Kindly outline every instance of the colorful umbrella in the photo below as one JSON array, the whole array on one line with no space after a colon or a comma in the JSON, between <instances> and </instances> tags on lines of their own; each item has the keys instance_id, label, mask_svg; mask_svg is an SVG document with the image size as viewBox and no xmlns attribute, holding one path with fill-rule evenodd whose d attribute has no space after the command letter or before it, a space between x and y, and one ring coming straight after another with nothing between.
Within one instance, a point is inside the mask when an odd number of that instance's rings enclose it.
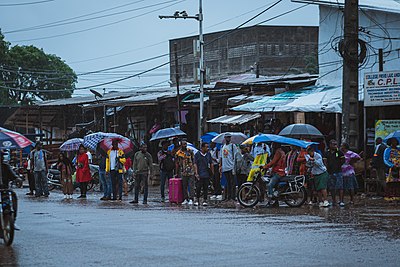
<instances>
[{"instance_id":1,"label":"colorful umbrella","mask_svg":"<svg viewBox=\"0 0 400 267\"><path fill-rule=\"evenodd\" d=\"M231 142L234 144L240 144L248 138L245 134L238 132L225 132L227 133L222 133L218 135L212 139L212 142L219 144L221 144L225 143L225 135L231 135Z\"/></svg>"},{"instance_id":2,"label":"colorful umbrella","mask_svg":"<svg viewBox=\"0 0 400 267\"><path fill-rule=\"evenodd\" d=\"M19 149L24 148L32 144L32 141L31 141L27 138L21 134L4 128L0 127L0 148L3 149Z\"/></svg>"},{"instance_id":3,"label":"colorful umbrella","mask_svg":"<svg viewBox=\"0 0 400 267\"><path fill-rule=\"evenodd\" d=\"M80 145L83 144L84 139L80 138L75 138L68 140L63 143L60 147L60 150L63 151L76 151L78 150Z\"/></svg>"},{"instance_id":4,"label":"colorful umbrella","mask_svg":"<svg viewBox=\"0 0 400 267\"><path fill-rule=\"evenodd\" d=\"M324 136L317 128L312 125L308 124L293 124L286 126L284 129L283 128L279 134L281 136L286 136L296 138L323 138Z\"/></svg>"},{"instance_id":5,"label":"colorful umbrella","mask_svg":"<svg viewBox=\"0 0 400 267\"><path fill-rule=\"evenodd\" d=\"M97 132L88 135L84 137L84 141L83 142L84 146L93 150L96 150L98 143L100 143L103 139L108 138L124 138L124 137L118 134L114 133L107 133L101 132Z\"/></svg>"},{"instance_id":6,"label":"colorful umbrella","mask_svg":"<svg viewBox=\"0 0 400 267\"><path fill-rule=\"evenodd\" d=\"M134 151L134 146L133 142L129 139L125 137L116 137L112 138L106 138L102 140L99 144L99 147L101 151L106 153L112 148L112 144L114 140L117 140L118 142L118 148L122 150L124 150L123 151L125 155L129 155L133 153Z\"/></svg>"},{"instance_id":7,"label":"colorful umbrella","mask_svg":"<svg viewBox=\"0 0 400 267\"><path fill-rule=\"evenodd\" d=\"M153 141L162 139L166 139L171 137L180 136L184 136L187 134L178 128L166 128L157 131L150 140L151 141Z\"/></svg>"}]
</instances>

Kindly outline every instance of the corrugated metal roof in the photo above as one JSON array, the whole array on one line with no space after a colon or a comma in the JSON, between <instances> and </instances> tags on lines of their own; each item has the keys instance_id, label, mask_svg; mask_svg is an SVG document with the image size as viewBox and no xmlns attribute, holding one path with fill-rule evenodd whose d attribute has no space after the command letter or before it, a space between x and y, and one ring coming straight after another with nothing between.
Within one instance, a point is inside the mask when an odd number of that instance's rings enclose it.
<instances>
[{"instance_id":1,"label":"corrugated metal roof","mask_svg":"<svg viewBox=\"0 0 400 267\"><path fill-rule=\"evenodd\" d=\"M292 74L276 76L261 76L257 78L255 74L244 74L233 76L225 79L219 80L216 84L218 88L218 84L249 85L265 84L288 83L293 84L316 80L318 77L318 75L310 74L306 73L304 74Z\"/></svg>"},{"instance_id":2,"label":"corrugated metal roof","mask_svg":"<svg viewBox=\"0 0 400 267\"><path fill-rule=\"evenodd\" d=\"M128 104L129 103L136 103L140 101L149 101L156 100L161 97L167 97L176 95L176 87L166 87L164 88L140 88L132 90L121 92L113 92L107 93L101 98L95 98L94 96L76 97L69 98L44 101L38 101L34 104L41 107L50 106L56 106L79 105L84 105L88 106L97 105L105 103L108 105L119 105L118 103ZM198 86L194 86L190 85L181 87L182 94L192 90L196 90Z\"/></svg>"},{"instance_id":3,"label":"corrugated metal roof","mask_svg":"<svg viewBox=\"0 0 400 267\"><path fill-rule=\"evenodd\" d=\"M392 13L400 13L400 0L359 0L359 5L360 9L381 11ZM324 5L338 7L342 8L344 5L344 0L292 0L292 2L307 3L319 5Z\"/></svg>"},{"instance_id":4,"label":"corrugated metal roof","mask_svg":"<svg viewBox=\"0 0 400 267\"><path fill-rule=\"evenodd\" d=\"M224 115L220 117L209 120L206 122L213 123L227 124L234 125L240 125L259 118L261 117L261 114L257 113L255 114L250 114L230 115Z\"/></svg>"},{"instance_id":5,"label":"corrugated metal roof","mask_svg":"<svg viewBox=\"0 0 400 267\"><path fill-rule=\"evenodd\" d=\"M261 99L267 95L249 95L241 94L243 95L239 95L229 98L227 101L227 105L229 106L233 106L249 102L253 102Z\"/></svg>"}]
</instances>

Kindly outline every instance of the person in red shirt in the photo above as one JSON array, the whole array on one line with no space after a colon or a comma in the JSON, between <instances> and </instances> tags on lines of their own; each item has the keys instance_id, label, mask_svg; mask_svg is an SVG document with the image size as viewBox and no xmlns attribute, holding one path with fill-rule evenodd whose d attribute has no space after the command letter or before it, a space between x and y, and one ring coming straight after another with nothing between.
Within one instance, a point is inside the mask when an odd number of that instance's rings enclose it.
<instances>
[{"instance_id":1,"label":"person in red shirt","mask_svg":"<svg viewBox=\"0 0 400 267\"><path fill-rule=\"evenodd\" d=\"M86 198L87 188L88 183L91 179L91 176L89 166L89 161L87 153L86 155L86 150L82 143L79 147L79 152L77 158L76 164L77 166L76 177L76 181L80 184L80 188L81 194L78 198Z\"/></svg>"},{"instance_id":2,"label":"person in red shirt","mask_svg":"<svg viewBox=\"0 0 400 267\"><path fill-rule=\"evenodd\" d=\"M272 146L274 153L273 159L267 164L262 168L267 169L273 168L272 169L272 176L268 189L268 197L271 199L273 195L273 190L277 183L278 184L281 178L285 176L285 170L286 166L285 153L281 147L281 144L277 143L273 143Z\"/></svg>"}]
</instances>

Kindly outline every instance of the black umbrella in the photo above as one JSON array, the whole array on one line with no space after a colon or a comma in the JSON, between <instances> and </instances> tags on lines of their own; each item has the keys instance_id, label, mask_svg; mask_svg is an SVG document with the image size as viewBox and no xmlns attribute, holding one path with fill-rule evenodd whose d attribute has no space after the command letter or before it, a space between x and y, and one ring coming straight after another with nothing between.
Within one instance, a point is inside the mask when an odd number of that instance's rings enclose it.
<instances>
[{"instance_id":1,"label":"black umbrella","mask_svg":"<svg viewBox=\"0 0 400 267\"><path fill-rule=\"evenodd\" d=\"M293 124L289 125L280 131L279 135L297 138L323 138L324 136L317 128L312 125L308 124Z\"/></svg>"}]
</instances>

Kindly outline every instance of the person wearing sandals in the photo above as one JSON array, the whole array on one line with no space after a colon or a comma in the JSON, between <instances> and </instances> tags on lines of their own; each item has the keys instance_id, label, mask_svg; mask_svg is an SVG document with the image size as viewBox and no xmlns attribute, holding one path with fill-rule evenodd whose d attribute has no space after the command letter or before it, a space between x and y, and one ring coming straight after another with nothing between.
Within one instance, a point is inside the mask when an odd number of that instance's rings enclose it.
<instances>
[{"instance_id":1,"label":"person wearing sandals","mask_svg":"<svg viewBox=\"0 0 400 267\"><path fill-rule=\"evenodd\" d=\"M58 158L57 167L57 168L60 172L60 177L62 186L62 190L64 194L64 199L72 199L73 190L74 190L73 186L72 175L73 171L72 170L72 164L68 158L62 153L60 153Z\"/></svg>"}]
</instances>

